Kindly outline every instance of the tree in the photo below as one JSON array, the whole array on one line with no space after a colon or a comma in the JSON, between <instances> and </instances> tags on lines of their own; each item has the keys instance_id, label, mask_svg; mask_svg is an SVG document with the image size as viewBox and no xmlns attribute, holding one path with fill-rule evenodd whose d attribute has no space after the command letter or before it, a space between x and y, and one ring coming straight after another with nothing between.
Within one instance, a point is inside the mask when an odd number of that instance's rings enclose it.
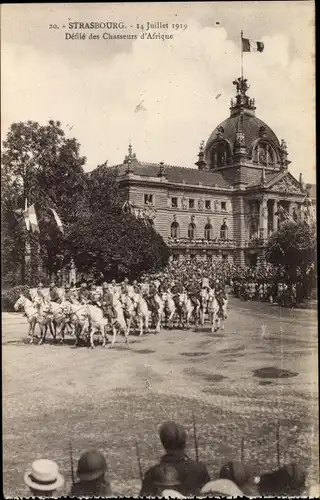
<instances>
[{"instance_id":1,"label":"tree","mask_svg":"<svg viewBox=\"0 0 320 500\"><path fill-rule=\"evenodd\" d=\"M77 269L81 272L91 271L103 274L105 280L127 276L131 278L137 278L144 272L148 272L160 270L167 264L169 256L169 250L162 238L147 221L138 220L132 214L125 214L118 208L111 211L100 210L94 213L87 212L73 227L68 239L68 247L70 254L74 259Z\"/></svg>"},{"instance_id":2,"label":"tree","mask_svg":"<svg viewBox=\"0 0 320 500\"><path fill-rule=\"evenodd\" d=\"M118 187L117 174L118 176L118 169L113 167L109 167L105 164L99 166L94 170L88 174L88 183L87 200L89 208L94 212L102 210L110 211L112 209L121 206L122 199Z\"/></svg>"},{"instance_id":3,"label":"tree","mask_svg":"<svg viewBox=\"0 0 320 500\"><path fill-rule=\"evenodd\" d=\"M52 273L62 264L62 260L59 256L63 255L63 239L56 226L50 208L55 208L62 220L67 233L70 225L76 221L87 192L87 182L83 169L86 159L79 154L80 146L75 138L67 138L61 126L61 122L50 120L46 126L33 121L13 123L10 128L3 144L2 159L2 180L4 184L2 191L2 207L6 221L5 225L9 230L9 220L14 209L23 208L27 197L29 205L35 203L40 229L40 236L38 242L45 265ZM4 258L4 262L10 261L22 264L24 259L24 244L26 237L26 230L22 223L21 230L23 234L20 240L14 232L8 230L4 237L10 242L9 248L15 247L15 252Z\"/></svg>"},{"instance_id":4,"label":"tree","mask_svg":"<svg viewBox=\"0 0 320 500\"><path fill-rule=\"evenodd\" d=\"M314 283L315 272L316 254L316 228L315 224L308 225L305 221L299 221L295 222L286 222L282 224L278 231L271 236L268 242L268 246L266 254L267 261L275 265L284 266L287 280L292 282L301 281L305 291L304 295L308 293L310 288Z\"/></svg>"}]
</instances>

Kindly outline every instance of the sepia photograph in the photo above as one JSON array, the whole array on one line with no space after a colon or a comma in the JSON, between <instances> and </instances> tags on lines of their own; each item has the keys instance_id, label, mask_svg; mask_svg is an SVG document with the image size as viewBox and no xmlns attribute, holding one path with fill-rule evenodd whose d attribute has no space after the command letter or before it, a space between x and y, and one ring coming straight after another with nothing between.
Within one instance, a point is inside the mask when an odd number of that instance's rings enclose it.
<instances>
[{"instance_id":1,"label":"sepia photograph","mask_svg":"<svg viewBox=\"0 0 320 500\"><path fill-rule=\"evenodd\" d=\"M3 493L6 499L37 497L112 498L319 497L319 416L318 361L315 82L315 2L308 0L291 1L98 3L1 4L1 257Z\"/></svg>"}]
</instances>

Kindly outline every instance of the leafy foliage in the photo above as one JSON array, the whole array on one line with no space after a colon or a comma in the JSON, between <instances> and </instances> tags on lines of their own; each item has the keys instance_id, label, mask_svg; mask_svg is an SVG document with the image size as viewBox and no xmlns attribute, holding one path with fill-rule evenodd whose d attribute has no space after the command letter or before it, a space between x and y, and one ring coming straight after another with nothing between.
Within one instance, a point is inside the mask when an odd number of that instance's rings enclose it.
<instances>
[{"instance_id":1,"label":"leafy foliage","mask_svg":"<svg viewBox=\"0 0 320 500\"><path fill-rule=\"evenodd\" d=\"M309 225L303 221L287 222L282 224L278 231L271 236L268 243L268 248L266 254L266 258L271 264L283 266L285 270L286 278L290 281L302 281L305 291L304 295L308 295L310 287L314 286L314 281L316 273L315 265L316 263L316 228L315 224Z\"/></svg>"},{"instance_id":2,"label":"leafy foliage","mask_svg":"<svg viewBox=\"0 0 320 500\"><path fill-rule=\"evenodd\" d=\"M138 277L141 273L160 270L167 264L169 256L169 250L160 236L149 223L138 220L131 214L124 214L120 209L111 211L100 211L92 214L88 213L75 224L69 236L68 243L69 252L75 257L76 267L81 271L90 271L102 273L105 279L120 278L126 276L133 278Z\"/></svg>"},{"instance_id":3,"label":"leafy foliage","mask_svg":"<svg viewBox=\"0 0 320 500\"><path fill-rule=\"evenodd\" d=\"M3 237L5 241L3 261L5 276L11 273L11 268L21 267L24 259L24 250L26 235L26 229L20 217L12 214L14 209L24 208L24 198L28 198L29 205L35 203L40 230L40 237L32 236L33 243L40 245L40 253L46 266L51 272L55 272L62 264L61 256L64 252L64 239L57 228L53 215L49 208L55 208L64 224L67 233L69 226L76 221L82 202L86 195L87 186L86 177L83 170L85 158L80 156L79 152L80 146L76 139L66 137L60 123L51 120L48 124L43 126L33 121L13 123L8 132L7 137L3 144L2 161L2 204L3 216L2 220L4 228Z\"/></svg>"},{"instance_id":4,"label":"leafy foliage","mask_svg":"<svg viewBox=\"0 0 320 500\"><path fill-rule=\"evenodd\" d=\"M1 292L2 311L11 312L15 311L14 310L14 305L18 299L21 294L25 296L30 299L29 292L29 287L25 285L19 285L21 286L16 286L8 289Z\"/></svg>"}]
</instances>

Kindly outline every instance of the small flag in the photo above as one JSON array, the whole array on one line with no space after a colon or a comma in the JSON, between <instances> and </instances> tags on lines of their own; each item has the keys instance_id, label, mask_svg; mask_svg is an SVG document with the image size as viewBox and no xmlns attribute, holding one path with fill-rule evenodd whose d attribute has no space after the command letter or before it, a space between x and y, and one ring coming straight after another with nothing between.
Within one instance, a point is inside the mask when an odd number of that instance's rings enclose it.
<instances>
[{"instance_id":1,"label":"small flag","mask_svg":"<svg viewBox=\"0 0 320 500\"><path fill-rule=\"evenodd\" d=\"M62 234L64 234L64 232L62 222L60 218L55 210L51 208L51 210L53 214L58 227Z\"/></svg>"},{"instance_id":2,"label":"small flag","mask_svg":"<svg viewBox=\"0 0 320 500\"><path fill-rule=\"evenodd\" d=\"M140 111L146 111L146 108L141 104L145 101L141 101L141 103L139 103L136 107L134 111L136 113Z\"/></svg>"},{"instance_id":3,"label":"small flag","mask_svg":"<svg viewBox=\"0 0 320 500\"><path fill-rule=\"evenodd\" d=\"M250 41L252 40L246 38L242 38L242 51L245 52L263 52L264 48L264 43L260 41Z\"/></svg>"},{"instance_id":4,"label":"small flag","mask_svg":"<svg viewBox=\"0 0 320 500\"><path fill-rule=\"evenodd\" d=\"M28 209L28 216L31 226L32 232L35 233L40 233L40 231L38 223L34 205L31 205Z\"/></svg>"},{"instance_id":5,"label":"small flag","mask_svg":"<svg viewBox=\"0 0 320 500\"><path fill-rule=\"evenodd\" d=\"M29 231L31 226L28 212L28 206L27 197L25 200L25 210L23 212L25 222L27 230Z\"/></svg>"}]
</instances>

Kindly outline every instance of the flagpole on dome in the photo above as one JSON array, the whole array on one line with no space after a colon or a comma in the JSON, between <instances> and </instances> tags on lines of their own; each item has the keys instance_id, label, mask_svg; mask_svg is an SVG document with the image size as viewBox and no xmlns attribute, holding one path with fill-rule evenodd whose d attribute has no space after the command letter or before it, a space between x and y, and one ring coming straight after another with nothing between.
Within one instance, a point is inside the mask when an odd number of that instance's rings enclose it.
<instances>
[{"instance_id":1,"label":"flagpole on dome","mask_svg":"<svg viewBox=\"0 0 320 500\"><path fill-rule=\"evenodd\" d=\"M243 40L242 42L243 36L243 30L241 30L241 79L243 79Z\"/></svg>"}]
</instances>

